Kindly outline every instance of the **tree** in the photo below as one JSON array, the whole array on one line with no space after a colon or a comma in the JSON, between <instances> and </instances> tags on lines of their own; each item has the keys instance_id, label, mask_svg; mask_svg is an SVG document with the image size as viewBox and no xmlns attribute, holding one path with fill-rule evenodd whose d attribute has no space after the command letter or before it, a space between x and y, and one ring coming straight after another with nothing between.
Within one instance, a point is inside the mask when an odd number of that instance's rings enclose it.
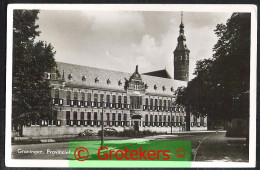
<instances>
[{"instance_id":1,"label":"tree","mask_svg":"<svg viewBox=\"0 0 260 170\"><path fill-rule=\"evenodd\" d=\"M13 21L13 75L12 118L12 122L14 126L20 125L21 127L26 124L34 120L47 119L51 118L54 109L51 102L51 91L49 82L43 80L44 74L45 72L53 70L55 68L56 64L54 57L55 53L51 44L47 44L42 41L35 42L35 38L40 35L40 31L36 30L40 27L36 24L37 16L39 12L38 10L14 10Z\"/></svg>"},{"instance_id":2,"label":"tree","mask_svg":"<svg viewBox=\"0 0 260 170\"><path fill-rule=\"evenodd\" d=\"M216 28L215 33L219 39L213 50L214 54L212 58L201 60L197 62L195 72L196 77L188 83L187 88L179 88L177 91L177 98L176 102L185 106L190 109L191 112L197 115L208 115L208 118L212 121L223 120L229 121L235 118L242 118L248 121L249 117L249 94L250 72L250 14L244 13L233 13L231 17L226 24L219 24Z\"/></svg>"}]
</instances>

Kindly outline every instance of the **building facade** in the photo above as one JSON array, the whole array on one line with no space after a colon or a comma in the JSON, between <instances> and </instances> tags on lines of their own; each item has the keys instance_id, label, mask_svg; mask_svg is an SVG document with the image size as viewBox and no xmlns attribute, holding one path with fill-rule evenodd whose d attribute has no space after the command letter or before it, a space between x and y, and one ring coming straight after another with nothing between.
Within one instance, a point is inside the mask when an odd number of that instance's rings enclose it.
<instances>
[{"instance_id":1,"label":"building facade","mask_svg":"<svg viewBox=\"0 0 260 170\"><path fill-rule=\"evenodd\" d=\"M138 66L134 69L132 74L121 72L71 64L67 63L57 62L57 68L53 71L45 74L45 80L50 82L52 88L51 93L53 104L56 110L52 120L36 120L31 122L31 124L23 128L23 135L26 136L77 134L87 129L91 129L95 132L100 131L102 122L101 119L103 113L104 119L104 126L114 128L119 131L126 129L134 129L138 131L149 130L159 132L169 132L192 130L207 130L207 117L194 117L191 113L187 113L185 108L175 104L176 95L175 91L178 87L187 86L188 79L189 55L189 51L185 43L184 26L181 21L180 30L180 35L178 38L178 44L174 52L174 79L171 78L166 69L153 72L140 74ZM102 112L102 104L104 112Z\"/></svg>"}]
</instances>

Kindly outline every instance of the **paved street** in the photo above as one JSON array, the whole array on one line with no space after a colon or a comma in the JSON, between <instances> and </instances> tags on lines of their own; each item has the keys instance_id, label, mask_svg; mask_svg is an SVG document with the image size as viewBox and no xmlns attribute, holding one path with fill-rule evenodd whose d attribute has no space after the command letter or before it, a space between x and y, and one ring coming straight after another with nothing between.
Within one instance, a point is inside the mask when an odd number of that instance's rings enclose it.
<instances>
[{"instance_id":1,"label":"paved street","mask_svg":"<svg viewBox=\"0 0 260 170\"><path fill-rule=\"evenodd\" d=\"M179 133L172 135L160 135L147 137L143 138L127 139L128 142L132 141L141 140L172 140L181 141L185 140L187 141L191 141L192 153L192 161L234 161L243 162L248 161L248 150L245 145L245 138L229 138L225 137L225 132L218 132L218 135L214 132L205 132L193 133ZM64 142L60 143L51 143L23 145L12 145L12 154L13 158L18 159L55 159L59 160L64 159L68 159L68 142ZM88 150L97 150L100 146L100 141L95 141L91 147L88 147ZM35 152L33 153L24 153L23 154L24 150L30 150Z\"/></svg>"}]
</instances>

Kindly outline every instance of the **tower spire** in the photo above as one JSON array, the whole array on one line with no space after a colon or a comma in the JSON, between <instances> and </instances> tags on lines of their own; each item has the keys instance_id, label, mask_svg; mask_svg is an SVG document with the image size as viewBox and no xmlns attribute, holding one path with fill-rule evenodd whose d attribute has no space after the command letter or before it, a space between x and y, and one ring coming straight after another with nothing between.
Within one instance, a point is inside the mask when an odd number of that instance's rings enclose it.
<instances>
[{"instance_id":1,"label":"tower spire","mask_svg":"<svg viewBox=\"0 0 260 170\"><path fill-rule=\"evenodd\" d=\"M174 79L177 80L188 81L189 79L189 54L190 52L186 44L186 38L184 34L183 14L183 13L181 10L181 22L179 28L180 28L179 32L179 36L177 39L178 42L176 48L174 52Z\"/></svg>"},{"instance_id":2,"label":"tower spire","mask_svg":"<svg viewBox=\"0 0 260 170\"><path fill-rule=\"evenodd\" d=\"M181 22L183 25L183 11L181 11Z\"/></svg>"},{"instance_id":3,"label":"tower spire","mask_svg":"<svg viewBox=\"0 0 260 170\"><path fill-rule=\"evenodd\" d=\"M182 35L184 35L184 30L183 17L183 11L181 11L181 21L179 34Z\"/></svg>"}]
</instances>

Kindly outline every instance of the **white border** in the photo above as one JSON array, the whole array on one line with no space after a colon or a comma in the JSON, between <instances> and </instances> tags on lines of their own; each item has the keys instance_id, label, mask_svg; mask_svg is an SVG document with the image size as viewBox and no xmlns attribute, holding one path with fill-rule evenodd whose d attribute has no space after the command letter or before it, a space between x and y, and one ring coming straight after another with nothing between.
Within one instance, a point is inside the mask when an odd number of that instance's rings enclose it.
<instances>
[{"instance_id":1,"label":"white border","mask_svg":"<svg viewBox=\"0 0 260 170\"><path fill-rule=\"evenodd\" d=\"M229 162L192 162L191 167L256 167L256 83L257 77L256 73L257 69L257 6L253 5L195 5L151 4L147 5L141 4L122 5L118 4L114 5L108 4L59 4L9 4L7 12L7 52L6 89L6 115L5 158L5 164L9 167L68 167L68 160L27 160L11 159L11 125L12 91L12 45L13 11L15 9L29 9L52 10L85 10L108 11L173 11L206 12L247 12L251 13L251 42L250 65L250 124L249 159L249 163Z\"/></svg>"}]
</instances>

